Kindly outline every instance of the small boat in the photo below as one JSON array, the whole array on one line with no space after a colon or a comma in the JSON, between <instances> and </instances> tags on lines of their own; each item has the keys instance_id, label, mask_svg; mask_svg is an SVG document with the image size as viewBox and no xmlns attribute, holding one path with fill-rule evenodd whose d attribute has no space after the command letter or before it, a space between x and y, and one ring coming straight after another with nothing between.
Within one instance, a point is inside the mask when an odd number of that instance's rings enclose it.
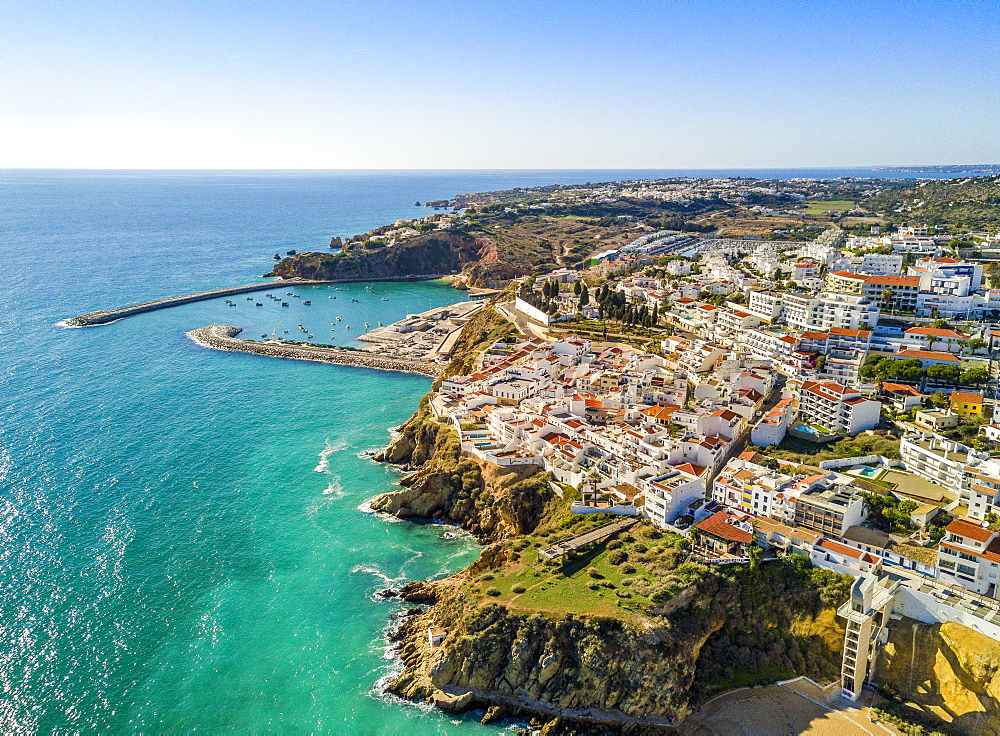
<instances>
[{"instance_id":1,"label":"small boat","mask_svg":"<svg viewBox=\"0 0 1000 736\"><path fill-rule=\"evenodd\" d=\"M341 319L338 315L338 317L336 317L336 321L341 321Z\"/></svg>"},{"instance_id":2,"label":"small boat","mask_svg":"<svg viewBox=\"0 0 1000 736\"><path fill-rule=\"evenodd\" d=\"M277 253L275 253L273 257L273 260L279 261L281 260L281 256Z\"/></svg>"},{"instance_id":3,"label":"small boat","mask_svg":"<svg viewBox=\"0 0 1000 736\"><path fill-rule=\"evenodd\" d=\"M312 339L313 337L313 335L312 334L308 334L307 337L308 339Z\"/></svg>"},{"instance_id":4,"label":"small boat","mask_svg":"<svg viewBox=\"0 0 1000 736\"><path fill-rule=\"evenodd\" d=\"M289 307L289 303L287 302L281 302L281 306L284 307Z\"/></svg>"},{"instance_id":5,"label":"small boat","mask_svg":"<svg viewBox=\"0 0 1000 736\"><path fill-rule=\"evenodd\" d=\"M382 297L384 298L381 298L382 301L389 301L388 298Z\"/></svg>"},{"instance_id":6,"label":"small boat","mask_svg":"<svg viewBox=\"0 0 1000 736\"><path fill-rule=\"evenodd\" d=\"M284 333L286 334L290 331L286 329L285 331L284 329Z\"/></svg>"},{"instance_id":7,"label":"small boat","mask_svg":"<svg viewBox=\"0 0 1000 736\"><path fill-rule=\"evenodd\" d=\"M345 329L350 329L350 325L348 323L345 327Z\"/></svg>"},{"instance_id":8,"label":"small boat","mask_svg":"<svg viewBox=\"0 0 1000 736\"><path fill-rule=\"evenodd\" d=\"M290 250L286 252L286 255L292 256L296 255L296 250Z\"/></svg>"},{"instance_id":9,"label":"small boat","mask_svg":"<svg viewBox=\"0 0 1000 736\"><path fill-rule=\"evenodd\" d=\"M262 334L261 337L263 339L267 339L267 335L266 334Z\"/></svg>"},{"instance_id":10,"label":"small boat","mask_svg":"<svg viewBox=\"0 0 1000 736\"><path fill-rule=\"evenodd\" d=\"M379 326L383 326L383 322L381 321L378 322Z\"/></svg>"},{"instance_id":11,"label":"small boat","mask_svg":"<svg viewBox=\"0 0 1000 736\"><path fill-rule=\"evenodd\" d=\"M351 302L357 302L360 301L356 298L351 298Z\"/></svg>"},{"instance_id":12,"label":"small boat","mask_svg":"<svg viewBox=\"0 0 1000 736\"><path fill-rule=\"evenodd\" d=\"M365 322L365 325L366 329L370 327L369 323L367 322Z\"/></svg>"},{"instance_id":13,"label":"small boat","mask_svg":"<svg viewBox=\"0 0 1000 736\"><path fill-rule=\"evenodd\" d=\"M247 298L246 296L246 300L251 301L253 300L253 298L248 296Z\"/></svg>"},{"instance_id":14,"label":"small boat","mask_svg":"<svg viewBox=\"0 0 1000 736\"><path fill-rule=\"evenodd\" d=\"M293 293L291 292L286 292L286 295L293 296Z\"/></svg>"},{"instance_id":15,"label":"small boat","mask_svg":"<svg viewBox=\"0 0 1000 736\"><path fill-rule=\"evenodd\" d=\"M260 307L264 306L263 305L262 303L255 303L255 306Z\"/></svg>"},{"instance_id":16,"label":"small boat","mask_svg":"<svg viewBox=\"0 0 1000 736\"><path fill-rule=\"evenodd\" d=\"M304 300L302 303L305 305L311 305L311 301L308 300Z\"/></svg>"}]
</instances>

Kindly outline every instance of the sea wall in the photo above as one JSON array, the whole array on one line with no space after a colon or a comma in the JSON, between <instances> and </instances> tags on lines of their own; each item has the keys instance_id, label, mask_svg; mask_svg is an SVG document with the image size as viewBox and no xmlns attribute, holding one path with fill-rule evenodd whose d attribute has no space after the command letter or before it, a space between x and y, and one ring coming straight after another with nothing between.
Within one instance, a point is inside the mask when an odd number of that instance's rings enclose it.
<instances>
[{"instance_id":1,"label":"sea wall","mask_svg":"<svg viewBox=\"0 0 1000 736\"><path fill-rule=\"evenodd\" d=\"M261 291L282 286L282 282L266 282L256 284L246 285L190 294L112 309L92 312L67 319L65 325L75 327L94 326L108 323L125 317L189 303L233 295ZM297 281L288 283L302 284L306 282Z\"/></svg>"},{"instance_id":2,"label":"sea wall","mask_svg":"<svg viewBox=\"0 0 1000 736\"><path fill-rule=\"evenodd\" d=\"M309 347L275 342L257 342L234 337L243 330L237 326L216 324L193 330L186 334L199 345L219 350L250 353L272 357L313 361L391 371L414 373L436 378L441 374L442 366L433 363L384 357L365 351L357 351L328 348Z\"/></svg>"}]
</instances>

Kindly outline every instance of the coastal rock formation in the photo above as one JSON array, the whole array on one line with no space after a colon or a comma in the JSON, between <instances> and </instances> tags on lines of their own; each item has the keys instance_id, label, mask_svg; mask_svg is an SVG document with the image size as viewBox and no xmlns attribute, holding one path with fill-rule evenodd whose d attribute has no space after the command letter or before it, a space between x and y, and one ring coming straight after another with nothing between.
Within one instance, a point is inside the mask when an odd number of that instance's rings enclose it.
<instances>
[{"instance_id":1,"label":"coastal rock formation","mask_svg":"<svg viewBox=\"0 0 1000 736\"><path fill-rule=\"evenodd\" d=\"M926 625L907 618L890 623L890 638L876 662L875 680L910 705L903 711L945 721L962 732L975 733L1000 733L1000 643L961 624L949 623Z\"/></svg>"},{"instance_id":2,"label":"coastal rock formation","mask_svg":"<svg viewBox=\"0 0 1000 736\"><path fill-rule=\"evenodd\" d=\"M465 233L441 232L419 236L389 247L377 241L347 241L338 253L305 252L282 260L275 264L270 275L285 278L305 278L313 280L362 280L431 277L458 273L468 264L475 264L476 271L470 282L473 286L488 286L491 282L511 278L516 275L524 275L527 271L489 261L489 244Z\"/></svg>"},{"instance_id":3,"label":"coastal rock formation","mask_svg":"<svg viewBox=\"0 0 1000 736\"><path fill-rule=\"evenodd\" d=\"M781 666L789 656L799 672L821 678L835 676L840 654L831 645L844 633L833 621L832 611L797 574L778 570L766 579L767 585L782 579L787 584L779 591L792 599L763 605L759 598L764 581L750 577L707 574L665 605L636 621L602 616L555 616L541 612L517 611L495 603L470 601L462 583L507 564L500 544L486 548L483 559L455 577L402 589L402 597L434 604L425 613L409 618L397 635L405 670L389 688L402 697L430 702L446 709L500 707L508 713L608 727L616 732L655 727L662 728L681 720L704 694L714 675L706 659L736 659L729 648L754 667ZM447 634L438 647L429 646L428 627L441 627ZM790 633L776 636L774 628Z\"/></svg>"},{"instance_id":4,"label":"coastal rock formation","mask_svg":"<svg viewBox=\"0 0 1000 736\"><path fill-rule=\"evenodd\" d=\"M554 495L548 485L548 475L540 472L538 465L501 467L462 455L458 436L453 427L434 421L426 404L402 427L398 436L377 459L419 468L401 479L399 490L378 496L371 503L371 509L405 518L433 518L462 526L483 541L493 541L529 532L533 529L548 500Z\"/></svg>"}]
</instances>

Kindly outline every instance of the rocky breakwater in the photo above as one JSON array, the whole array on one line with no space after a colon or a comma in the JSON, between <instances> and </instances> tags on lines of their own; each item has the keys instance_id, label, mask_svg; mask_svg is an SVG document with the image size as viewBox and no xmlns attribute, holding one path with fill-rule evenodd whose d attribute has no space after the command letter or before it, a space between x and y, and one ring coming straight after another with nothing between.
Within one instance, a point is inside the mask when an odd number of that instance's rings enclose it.
<instances>
[{"instance_id":1,"label":"rocky breakwater","mask_svg":"<svg viewBox=\"0 0 1000 736\"><path fill-rule=\"evenodd\" d=\"M217 324L199 328L186 334L199 345L219 350L251 353L272 357L314 361L391 371L422 374L435 378L439 376L442 369L440 365L423 361L410 361L402 359L384 357L364 351L322 347L277 341L257 342L236 337L243 329L232 325Z\"/></svg>"}]
</instances>

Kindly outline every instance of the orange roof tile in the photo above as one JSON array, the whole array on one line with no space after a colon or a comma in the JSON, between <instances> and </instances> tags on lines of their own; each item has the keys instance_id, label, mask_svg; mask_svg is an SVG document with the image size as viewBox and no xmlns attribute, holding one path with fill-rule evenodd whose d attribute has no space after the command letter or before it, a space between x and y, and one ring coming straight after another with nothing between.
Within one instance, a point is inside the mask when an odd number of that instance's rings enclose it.
<instances>
[{"instance_id":1,"label":"orange roof tile","mask_svg":"<svg viewBox=\"0 0 1000 736\"><path fill-rule=\"evenodd\" d=\"M736 521L739 517L720 511L696 525L696 529L716 537L732 541L748 544L753 541L753 534L732 525L729 521Z\"/></svg>"}]
</instances>

